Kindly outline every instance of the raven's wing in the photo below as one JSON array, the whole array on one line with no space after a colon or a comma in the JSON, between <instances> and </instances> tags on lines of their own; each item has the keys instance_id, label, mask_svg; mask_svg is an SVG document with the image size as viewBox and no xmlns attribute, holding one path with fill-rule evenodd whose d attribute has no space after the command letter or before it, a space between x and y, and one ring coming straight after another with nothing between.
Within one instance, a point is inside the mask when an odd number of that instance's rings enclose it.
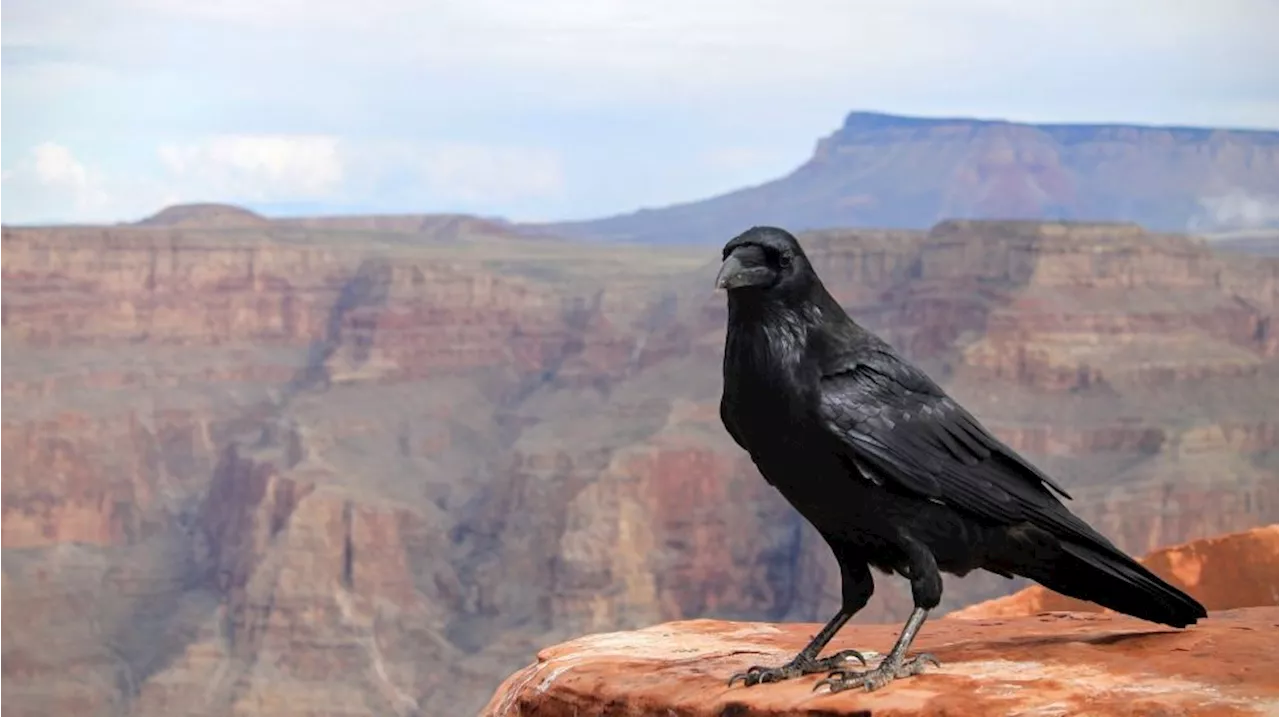
<instances>
[{"instance_id":1,"label":"raven's wing","mask_svg":"<svg viewBox=\"0 0 1280 717\"><path fill-rule=\"evenodd\" d=\"M722 423L728 433L739 446L745 450L747 449L746 445L732 418L727 401L727 397L722 397L719 407L719 412Z\"/></svg>"},{"instance_id":2,"label":"raven's wing","mask_svg":"<svg viewBox=\"0 0 1280 717\"><path fill-rule=\"evenodd\" d=\"M1070 497L1065 490L988 432L973 416L947 395L919 369L898 358L888 349L869 348L830 363L819 382L818 417L824 429L841 443L864 476L884 486L914 494L998 523L1030 522L1057 534L1097 540L1100 536L1064 507L1051 491Z\"/></svg>"}]
</instances>

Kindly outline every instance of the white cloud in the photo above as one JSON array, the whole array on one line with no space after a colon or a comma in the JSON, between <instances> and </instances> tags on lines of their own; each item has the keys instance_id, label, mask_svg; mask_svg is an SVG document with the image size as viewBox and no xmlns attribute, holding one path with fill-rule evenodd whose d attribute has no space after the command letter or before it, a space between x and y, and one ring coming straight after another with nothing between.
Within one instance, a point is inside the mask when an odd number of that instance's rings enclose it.
<instances>
[{"instance_id":1,"label":"white cloud","mask_svg":"<svg viewBox=\"0 0 1280 717\"><path fill-rule=\"evenodd\" d=\"M376 201L378 192L388 191L435 206L445 203L474 203L556 195L566 181L559 155L544 148L463 143L418 143L407 141L344 142L330 135L231 135L211 137L180 144L168 143L159 147L159 156L174 183L189 195L199 195L202 199L233 202L297 202L336 199L348 204Z\"/></svg>"},{"instance_id":2,"label":"white cloud","mask_svg":"<svg viewBox=\"0 0 1280 717\"><path fill-rule=\"evenodd\" d=\"M4 171L2 182L4 191L0 199L0 212L5 222L24 221L48 221L67 218L80 221L95 221L103 219L111 213L111 197L106 190L102 176L77 159L68 147L54 142L44 142L33 147L11 170Z\"/></svg>"},{"instance_id":3,"label":"white cloud","mask_svg":"<svg viewBox=\"0 0 1280 717\"><path fill-rule=\"evenodd\" d=\"M500 201L555 196L563 190L565 182L564 169L560 156L554 151L538 148L494 146L459 143L428 147L422 153L418 165L427 191L437 198L461 202Z\"/></svg>"},{"instance_id":4,"label":"white cloud","mask_svg":"<svg viewBox=\"0 0 1280 717\"><path fill-rule=\"evenodd\" d=\"M1199 202L1202 208L1202 215L1193 217L1188 226L1188 231L1216 230L1253 227L1276 221L1280 213L1275 196L1254 196L1238 188L1234 188L1224 193L1200 198Z\"/></svg>"},{"instance_id":5,"label":"white cloud","mask_svg":"<svg viewBox=\"0 0 1280 717\"><path fill-rule=\"evenodd\" d=\"M346 142L324 135L217 135L188 141L163 143L155 149L161 173L119 171L105 172L81 162L66 145L46 141L32 148L4 177L4 219L10 222L80 221L85 222L134 220L172 203L204 201L249 204L328 202L345 205L395 205L415 211L483 211L494 202L527 202L562 195L566 179L560 154L546 148L468 143Z\"/></svg>"},{"instance_id":6,"label":"white cloud","mask_svg":"<svg viewBox=\"0 0 1280 717\"><path fill-rule=\"evenodd\" d=\"M357 11L352 4L343 0L224 0L207 3L194 3L183 0L123 0L122 4L133 11L152 11L164 15L199 21L215 21L246 28L273 30L291 28L307 32L322 28L336 30L371 29L398 18L424 5L434 5L433 11L442 10L441 3L415 3L408 0L364 0Z\"/></svg>"},{"instance_id":7,"label":"white cloud","mask_svg":"<svg viewBox=\"0 0 1280 717\"><path fill-rule=\"evenodd\" d=\"M256 201L263 202L304 201L331 198L342 188L344 170L339 140L332 136L296 135L223 135L184 144L167 143L159 147L158 154L166 169L187 192L205 193L211 199L222 201Z\"/></svg>"},{"instance_id":8,"label":"white cloud","mask_svg":"<svg viewBox=\"0 0 1280 717\"><path fill-rule=\"evenodd\" d=\"M537 79L541 103L710 101L843 92L848 104L869 93L951 92L973 86L1005 93L1011 81L1071 83L1082 67L1112 67L1117 56L1139 59L1092 81L1113 84L1135 70L1150 75L1167 59L1225 78L1232 67L1257 75L1258 52L1275 52L1276 5L1260 0L1170 3L1166 0L1080 0L1070 3L1029 3L1024 0L900 0L889 2L842 0L602 0L586 3L575 0L367 0L356 5L338 0L230 0L210 4L180 0L119 0L112 13L94 22L77 22L77 16L99 17L105 5L97 0L67 0L66 4L32 3L7 18L5 38L93 49L109 62L125 54L152 62L159 55L207 62L211 54L188 49L222 45L217 62L255 67L251 84L282 75L326 77L339 72L358 72L370 82L394 75L437 73L471 82L505 81L519 87ZM200 41L174 40L198 32Z\"/></svg>"},{"instance_id":9,"label":"white cloud","mask_svg":"<svg viewBox=\"0 0 1280 717\"><path fill-rule=\"evenodd\" d=\"M88 172L84 165L74 158L69 149L61 145L50 142L46 142L35 147L32 151L33 168L36 180L42 184L56 186L60 185L79 191L88 188Z\"/></svg>"},{"instance_id":10,"label":"white cloud","mask_svg":"<svg viewBox=\"0 0 1280 717\"><path fill-rule=\"evenodd\" d=\"M248 202L328 202L508 213L556 211L580 216L631 209L635 203L694 198L789 170L852 108L920 114L964 114L1034 121L1119 121L1274 127L1277 108L1275 0L1027 2L1023 0L605 0L363 0L231 0L203 3L186 0L17 0L4 8L6 170L15 170L13 151L53 138L76 150L90 186L110 191L113 206L134 205L134 195ZM29 170L24 181L48 195Z\"/></svg>"},{"instance_id":11,"label":"white cloud","mask_svg":"<svg viewBox=\"0 0 1280 717\"><path fill-rule=\"evenodd\" d=\"M534 4L520 0L365 0L357 9L342 0L230 0L218 3L193 3L182 0L130 0L133 8L257 29L294 30L308 36L327 32L375 32L380 43L350 42L340 51L374 55L411 49L418 57L540 65L608 73L620 67L708 69L707 64L720 64L738 80L742 69L780 67L800 70L811 58L825 59L827 72L856 58L874 57L880 69L908 58L925 58L957 49L973 49L973 40L1003 37L1005 46L1029 45L1036 36L1054 37L1066 29L1087 31L1089 41L1107 37L1169 47L1204 38L1206 31L1254 31L1257 19L1275 15L1275 4L1257 0L1211 3L1170 3L1166 0L1081 0L1068 4L1038 4L1017 0L900 0L891 3L850 0L644 0L543 0ZM1010 31L1016 28L1026 33L1020 38ZM1103 10L1108 22L1096 22ZM649 53L634 53L638 49L661 50Z\"/></svg>"}]
</instances>

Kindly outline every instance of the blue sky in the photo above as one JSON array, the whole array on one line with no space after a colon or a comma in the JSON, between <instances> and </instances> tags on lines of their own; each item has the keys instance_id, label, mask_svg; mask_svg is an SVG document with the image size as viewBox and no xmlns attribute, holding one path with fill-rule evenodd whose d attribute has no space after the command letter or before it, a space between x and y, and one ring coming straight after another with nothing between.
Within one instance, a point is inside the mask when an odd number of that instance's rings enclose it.
<instances>
[{"instance_id":1,"label":"blue sky","mask_svg":"<svg viewBox=\"0 0 1280 717\"><path fill-rule=\"evenodd\" d=\"M1273 0L883 0L360 0L3 0L2 216L12 223L133 220L178 201L227 201L270 211L361 212L464 211L527 220L586 218L703 197L777 177L805 161L818 138L835 130L850 109L931 115L965 115L1033 121L1101 121L1276 128L1278 109L1277 3Z\"/></svg>"}]
</instances>

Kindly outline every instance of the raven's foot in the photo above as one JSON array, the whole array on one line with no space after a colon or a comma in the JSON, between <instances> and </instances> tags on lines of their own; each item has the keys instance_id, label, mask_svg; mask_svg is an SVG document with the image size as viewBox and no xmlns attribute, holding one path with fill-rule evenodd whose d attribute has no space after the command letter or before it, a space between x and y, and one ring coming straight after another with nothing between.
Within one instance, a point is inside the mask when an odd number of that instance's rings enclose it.
<instances>
[{"instance_id":1,"label":"raven's foot","mask_svg":"<svg viewBox=\"0 0 1280 717\"><path fill-rule=\"evenodd\" d=\"M828 686L833 693L862 686L868 692L879 689L896 679L908 677L923 673L925 664L929 663L940 667L938 660L930 654L923 653L911 658L893 661L887 658L875 668L867 671L835 670L826 678L820 681L814 687L814 691L824 685Z\"/></svg>"},{"instance_id":2,"label":"raven's foot","mask_svg":"<svg viewBox=\"0 0 1280 717\"><path fill-rule=\"evenodd\" d=\"M838 671L850 658L855 659L865 666L867 660L856 650L851 649L842 651L828 657L819 659L810 659L799 656L788 663L779 667L771 668L760 666L751 666L747 671L735 674L728 680L728 686L732 686L735 681L742 680L745 686L751 686L756 684L777 682L805 675L823 672Z\"/></svg>"}]
</instances>

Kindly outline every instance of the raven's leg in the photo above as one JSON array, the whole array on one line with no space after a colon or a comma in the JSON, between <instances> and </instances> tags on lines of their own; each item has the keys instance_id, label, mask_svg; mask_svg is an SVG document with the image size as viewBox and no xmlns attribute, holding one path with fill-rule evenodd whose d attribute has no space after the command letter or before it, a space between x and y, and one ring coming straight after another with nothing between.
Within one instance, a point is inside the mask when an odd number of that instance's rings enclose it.
<instances>
[{"instance_id":1,"label":"raven's leg","mask_svg":"<svg viewBox=\"0 0 1280 717\"><path fill-rule=\"evenodd\" d=\"M825 658L818 659L817 655L854 614L864 607L873 593L874 583L868 566L863 562L844 558L838 549L836 553L841 568L842 584L842 604L840 610L831 618L811 641L787 664L772 668L752 666L745 672L735 674L728 681L730 687L740 678L746 686L762 683L776 682L804 675L837 670L850 658L856 659L865 666L866 661L857 650L845 650Z\"/></svg>"},{"instance_id":2,"label":"raven's leg","mask_svg":"<svg viewBox=\"0 0 1280 717\"><path fill-rule=\"evenodd\" d=\"M908 547L909 568L914 608L897 640L889 653L876 668L866 671L836 670L827 678L818 682L813 689L827 684L833 693L862 685L868 691L879 689L895 679L921 674L927 662L939 666L937 659L926 653L907 659L906 654L917 634L927 618L928 612L940 603L942 592L941 575L932 554L923 546L913 542Z\"/></svg>"}]
</instances>

